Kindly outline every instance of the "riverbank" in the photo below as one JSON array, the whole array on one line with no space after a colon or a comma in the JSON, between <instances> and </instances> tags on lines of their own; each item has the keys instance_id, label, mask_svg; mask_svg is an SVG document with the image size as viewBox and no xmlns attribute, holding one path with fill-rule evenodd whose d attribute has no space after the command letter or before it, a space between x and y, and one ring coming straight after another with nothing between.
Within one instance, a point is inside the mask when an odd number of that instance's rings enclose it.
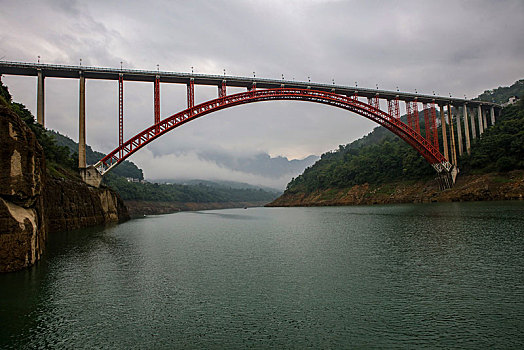
<instances>
[{"instance_id":1,"label":"riverbank","mask_svg":"<svg viewBox=\"0 0 524 350\"><path fill-rule=\"evenodd\" d=\"M415 343L419 348L517 349L522 341L521 325L524 321L521 305L524 240L522 236L524 201L428 204L412 204L377 206L294 208L258 208L208 212L182 212L177 214L145 218L106 228L100 227L51 236L44 262L35 268L8 276L0 274L0 349L32 349L59 348L65 343L70 348L104 349L109 347L118 349L251 348L275 349L286 348L412 348Z\"/></svg>"},{"instance_id":2,"label":"riverbank","mask_svg":"<svg viewBox=\"0 0 524 350\"><path fill-rule=\"evenodd\" d=\"M125 201L125 205L128 209L129 215L133 218L141 217L145 215L153 215L168 214L183 211L193 211L217 209L241 208L248 207L258 207L266 205L267 201L241 202L214 202L202 203L190 202L186 203L178 202L164 202L142 201Z\"/></svg>"},{"instance_id":3,"label":"riverbank","mask_svg":"<svg viewBox=\"0 0 524 350\"><path fill-rule=\"evenodd\" d=\"M0 165L0 272L8 272L20 270L36 263L44 252L48 235L60 231L65 231L127 220L129 216L121 198L109 188L93 188L84 183L76 173L69 169L62 168L56 164L51 167L46 166L45 148L41 146L32 130L10 107L5 101L0 101Z\"/></svg>"},{"instance_id":4,"label":"riverbank","mask_svg":"<svg viewBox=\"0 0 524 350\"><path fill-rule=\"evenodd\" d=\"M406 181L375 185L366 184L340 189L330 189L306 193L285 193L274 201L266 205L270 207L291 206L325 206L386 204L401 203L452 202L477 201L510 200L524 199L524 171L519 170L506 173L493 173L478 175L459 175L455 186L451 189L441 191L434 179L423 181Z\"/></svg>"}]
</instances>

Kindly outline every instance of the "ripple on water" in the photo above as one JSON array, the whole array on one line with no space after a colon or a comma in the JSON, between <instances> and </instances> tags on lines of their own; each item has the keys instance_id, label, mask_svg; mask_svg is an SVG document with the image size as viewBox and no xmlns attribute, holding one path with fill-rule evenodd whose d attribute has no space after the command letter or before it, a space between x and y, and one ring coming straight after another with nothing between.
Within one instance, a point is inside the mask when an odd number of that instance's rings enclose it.
<instances>
[{"instance_id":1,"label":"ripple on water","mask_svg":"<svg viewBox=\"0 0 524 350\"><path fill-rule=\"evenodd\" d=\"M0 348L269 348L343 348L348 347L415 348L520 348L524 343L524 286L522 275L524 264L524 202L500 202L317 208L260 208L179 213L136 220L114 227L85 230L52 236L44 260L34 269L0 277Z\"/></svg>"}]
</instances>

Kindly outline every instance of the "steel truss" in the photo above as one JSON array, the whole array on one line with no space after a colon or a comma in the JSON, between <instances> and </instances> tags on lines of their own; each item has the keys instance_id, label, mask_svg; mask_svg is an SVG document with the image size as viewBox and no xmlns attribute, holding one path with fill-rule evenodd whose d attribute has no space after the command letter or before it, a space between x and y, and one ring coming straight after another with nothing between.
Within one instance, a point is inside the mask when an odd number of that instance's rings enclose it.
<instances>
[{"instance_id":1,"label":"steel truss","mask_svg":"<svg viewBox=\"0 0 524 350\"><path fill-rule=\"evenodd\" d=\"M282 100L300 100L329 105L351 111L367 118L383 126L397 135L420 153L435 169L439 174L443 172L450 172L452 166L432 143L419 133L396 117L377 108L375 100L372 106L352 97L332 93L308 89L282 88L258 90L253 90L246 92L228 95L193 106L194 100L194 87L191 81L188 85L188 108L162 120L132 137L95 164L95 168L103 175L137 151L157 138L178 127L190 121L210 113L223 109L239 105L261 101Z\"/></svg>"}]
</instances>

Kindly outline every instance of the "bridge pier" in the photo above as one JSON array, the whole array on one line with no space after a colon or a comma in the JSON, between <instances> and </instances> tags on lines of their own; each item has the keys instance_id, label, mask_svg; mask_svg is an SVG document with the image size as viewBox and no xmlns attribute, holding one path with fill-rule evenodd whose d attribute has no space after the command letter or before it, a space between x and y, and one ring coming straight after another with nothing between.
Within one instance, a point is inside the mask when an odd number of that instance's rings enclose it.
<instances>
[{"instance_id":1,"label":"bridge pier","mask_svg":"<svg viewBox=\"0 0 524 350\"><path fill-rule=\"evenodd\" d=\"M440 114L442 130L443 148L444 152L444 156L448 161L450 160L449 156L448 147L447 130L446 123L446 117L444 111L444 105L439 105L440 109Z\"/></svg>"},{"instance_id":2,"label":"bridge pier","mask_svg":"<svg viewBox=\"0 0 524 350\"><path fill-rule=\"evenodd\" d=\"M472 138L475 139L476 139L476 129L475 120L474 111L472 111L470 119L471 123L472 133ZM467 107L466 108L467 110Z\"/></svg>"},{"instance_id":3,"label":"bridge pier","mask_svg":"<svg viewBox=\"0 0 524 350\"><path fill-rule=\"evenodd\" d=\"M93 187L97 188L99 187L102 180L102 176L96 168L92 165L88 166L90 167L82 168L80 170L80 174L82 178L83 181L87 184Z\"/></svg>"},{"instance_id":4,"label":"bridge pier","mask_svg":"<svg viewBox=\"0 0 524 350\"><path fill-rule=\"evenodd\" d=\"M490 111L491 113L491 122L492 126L495 125L495 114L494 107L491 107Z\"/></svg>"},{"instance_id":5,"label":"bridge pier","mask_svg":"<svg viewBox=\"0 0 524 350\"><path fill-rule=\"evenodd\" d=\"M157 124L160 120L160 87L159 82L160 84L160 78L158 74L156 77L155 75L154 88L154 124Z\"/></svg>"},{"instance_id":6,"label":"bridge pier","mask_svg":"<svg viewBox=\"0 0 524 350\"><path fill-rule=\"evenodd\" d=\"M463 154L462 132L462 128L461 117L459 112L457 108L456 122L457 134L457 140L458 146L459 156L462 156Z\"/></svg>"},{"instance_id":7,"label":"bridge pier","mask_svg":"<svg viewBox=\"0 0 524 350\"><path fill-rule=\"evenodd\" d=\"M40 125L45 126L45 91L44 80L45 78L43 73L41 69L38 69L37 77L37 121Z\"/></svg>"},{"instance_id":8,"label":"bridge pier","mask_svg":"<svg viewBox=\"0 0 524 350\"><path fill-rule=\"evenodd\" d=\"M456 180L459 171L457 167L449 164L441 163L437 163L432 165L437 173L437 177L436 179L438 183L441 190L444 190L452 188Z\"/></svg>"},{"instance_id":9,"label":"bridge pier","mask_svg":"<svg viewBox=\"0 0 524 350\"><path fill-rule=\"evenodd\" d=\"M190 108L194 107L194 80L192 77L187 85L187 107Z\"/></svg>"},{"instance_id":10,"label":"bridge pier","mask_svg":"<svg viewBox=\"0 0 524 350\"><path fill-rule=\"evenodd\" d=\"M218 87L218 98L223 98L227 95L226 88L226 80L222 80L221 84Z\"/></svg>"},{"instance_id":11,"label":"bridge pier","mask_svg":"<svg viewBox=\"0 0 524 350\"><path fill-rule=\"evenodd\" d=\"M484 129L483 126L482 113L482 109L480 105L478 107L478 115L479 133L479 138L483 133Z\"/></svg>"},{"instance_id":12,"label":"bridge pier","mask_svg":"<svg viewBox=\"0 0 524 350\"><path fill-rule=\"evenodd\" d=\"M470 137L469 125L468 118L467 104L464 104L463 107L463 115L465 130L466 151L469 155L471 146Z\"/></svg>"},{"instance_id":13,"label":"bridge pier","mask_svg":"<svg viewBox=\"0 0 524 350\"><path fill-rule=\"evenodd\" d=\"M448 102L448 114L450 130L451 150L452 165L457 166L457 158L456 151L455 138L452 115L451 106Z\"/></svg>"},{"instance_id":14,"label":"bridge pier","mask_svg":"<svg viewBox=\"0 0 524 350\"><path fill-rule=\"evenodd\" d=\"M123 75L121 72L119 75L119 131L119 147L121 147L123 143L123 117L124 119L123 110L123 90L124 86L123 81ZM122 152L120 149L120 156L122 156Z\"/></svg>"},{"instance_id":15,"label":"bridge pier","mask_svg":"<svg viewBox=\"0 0 524 350\"><path fill-rule=\"evenodd\" d=\"M80 72L79 87L79 132L78 155L78 165L79 169L86 169L86 147L85 118L85 79L84 75Z\"/></svg>"},{"instance_id":16,"label":"bridge pier","mask_svg":"<svg viewBox=\"0 0 524 350\"><path fill-rule=\"evenodd\" d=\"M482 113L483 119L483 126L484 130L486 130L488 126L487 121L486 112L484 112Z\"/></svg>"},{"instance_id":17,"label":"bridge pier","mask_svg":"<svg viewBox=\"0 0 524 350\"><path fill-rule=\"evenodd\" d=\"M434 101L432 101L431 106L431 114L430 112L431 123L432 143L436 149L439 149L438 132L436 117L436 110Z\"/></svg>"}]
</instances>

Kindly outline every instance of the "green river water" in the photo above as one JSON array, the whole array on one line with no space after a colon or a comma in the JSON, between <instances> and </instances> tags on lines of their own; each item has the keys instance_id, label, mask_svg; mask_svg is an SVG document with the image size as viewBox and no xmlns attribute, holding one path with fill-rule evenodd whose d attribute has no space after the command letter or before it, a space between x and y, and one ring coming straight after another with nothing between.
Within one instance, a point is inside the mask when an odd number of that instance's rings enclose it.
<instances>
[{"instance_id":1,"label":"green river water","mask_svg":"<svg viewBox=\"0 0 524 350\"><path fill-rule=\"evenodd\" d=\"M524 349L524 202L495 202L311 208L252 208L179 213L133 220L120 225L51 235L44 258L35 267L22 272L0 275L0 348L176 349L183 348L213 349L254 348L367 348Z\"/></svg>"}]
</instances>

